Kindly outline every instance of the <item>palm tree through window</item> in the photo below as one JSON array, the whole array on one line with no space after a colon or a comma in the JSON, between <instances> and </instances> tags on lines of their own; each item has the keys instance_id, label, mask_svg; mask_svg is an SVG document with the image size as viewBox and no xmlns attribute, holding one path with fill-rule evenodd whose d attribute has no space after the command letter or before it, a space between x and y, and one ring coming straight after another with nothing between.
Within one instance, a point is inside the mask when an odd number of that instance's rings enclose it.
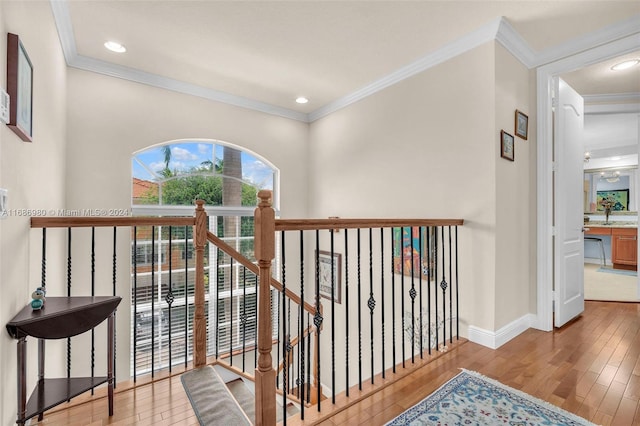
<instances>
[{"instance_id":1,"label":"palm tree through window","mask_svg":"<svg viewBox=\"0 0 640 426\"><path fill-rule=\"evenodd\" d=\"M185 140L157 145L135 153L132 158L132 208L134 215L193 215L196 199L204 199L209 221L209 230L252 261L255 261L253 249L253 212L257 203L257 192L262 189L272 190L276 199L278 172L269 162L255 154L224 142L217 141ZM153 362L158 369L158 357L163 360L162 364L179 363L191 354L192 346L191 330L193 314L192 306L195 277L195 260L193 254L193 237L191 228L175 228L170 229L138 229L132 238L136 243L136 258L144 256L145 264L138 264L132 271L132 326L134 330L136 375L150 369ZM256 278L241 271L240 265L211 245L207 245L205 252L206 309L209 333L208 350L210 354L222 353L246 345L251 345L255 342L256 292ZM157 353L159 342L168 340L169 335L184 343L173 347L170 361L168 353L160 352L155 361L150 358L152 344ZM155 262L150 262L150 256L154 256Z\"/></svg>"}]
</instances>

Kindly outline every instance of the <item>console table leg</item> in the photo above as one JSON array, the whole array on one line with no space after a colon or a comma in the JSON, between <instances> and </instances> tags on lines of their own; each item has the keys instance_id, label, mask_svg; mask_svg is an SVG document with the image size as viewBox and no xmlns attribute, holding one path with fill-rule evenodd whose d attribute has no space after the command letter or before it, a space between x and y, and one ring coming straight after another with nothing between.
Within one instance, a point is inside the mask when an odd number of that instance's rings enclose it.
<instances>
[{"instance_id":1,"label":"console table leg","mask_svg":"<svg viewBox=\"0 0 640 426\"><path fill-rule=\"evenodd\" d=\"M109 416L113 416L113 407L114 387L114 383L115 379L113 375L114 365L115 341L115 317L113 313L108 317L108 370L107 374L108 382L108 402Z\"/></svg>"},{"instance_id":2,"label":"console table leg","mask_svg":"<svg viewBox=\"0 0 640 426\"><path fill-rule=\"evenodd\" d=\"M18 402L17 419L16 423L24 426L26 411L26 337L21 337L17 343L17 360L18 366L17 371L18 393L17 404Z\"/></svg>"},{"instance_id":3,"label":"console table leg","mask_svg":"<svg viewBox=\"0 0 640 426\"><path fill-rule=\"evenodd\" d=\"M38 383L43 383L44 379L45 371L45 339L38 339ZM38 421L42 421L44 417L43 413L38 414Z\"/></svg>"}]
</instances>

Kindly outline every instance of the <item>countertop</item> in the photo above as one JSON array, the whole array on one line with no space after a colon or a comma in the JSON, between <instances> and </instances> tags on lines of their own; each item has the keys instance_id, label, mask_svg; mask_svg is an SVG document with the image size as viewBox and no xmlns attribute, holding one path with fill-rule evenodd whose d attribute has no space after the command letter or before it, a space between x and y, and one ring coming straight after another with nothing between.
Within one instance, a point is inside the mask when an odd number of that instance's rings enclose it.
<instances>
[{"instance_id":1,"label":"countertop","mask_svg":"<svg viewBox=\"0 0 640 426\"><path fill-rule=\"evenodd\" d=\"M589 222L584 222L584 226L588 228L590 227L609 228L638 228L638 221L613 221L606 224L604 221L587 221Z\"/></svg>"}]
</instances>

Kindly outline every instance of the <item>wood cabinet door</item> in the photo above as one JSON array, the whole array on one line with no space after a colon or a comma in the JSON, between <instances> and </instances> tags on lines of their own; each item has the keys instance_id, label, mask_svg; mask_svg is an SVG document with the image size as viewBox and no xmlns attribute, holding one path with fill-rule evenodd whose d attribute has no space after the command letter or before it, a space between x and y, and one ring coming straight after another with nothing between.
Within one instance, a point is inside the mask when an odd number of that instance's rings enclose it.
<instances>
[{"instance_id":1,"label":"wood cabinet door","mask_svg":"<svg viewBox=\"0 0 640 426\"><path fill-rule=\"evenodd\" d=\"M612 260L614 264L633 265L637 265L637 229L612 229Z\"/></svg>"}]
</instances>

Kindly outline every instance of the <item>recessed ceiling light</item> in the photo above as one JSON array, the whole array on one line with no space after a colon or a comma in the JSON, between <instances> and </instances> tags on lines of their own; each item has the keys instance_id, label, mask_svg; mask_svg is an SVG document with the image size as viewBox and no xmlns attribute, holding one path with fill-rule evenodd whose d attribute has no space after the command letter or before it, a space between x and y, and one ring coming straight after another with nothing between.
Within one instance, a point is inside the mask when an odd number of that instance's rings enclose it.
<instances>
[{"instance_id":1,"label":"recessed ceiling light","mask_svg":"<svg viewBox=\"0 0 640 426\"><path fill-rule=\"evenodd\" d=\"M633 60L628 60L617 64L611 67L612 70L617 71L624 70L632 67L639 64L640 63L640 59L631 59Z\"/></svg>"},{"instance_id":2,"label":"recessed ceiling light","mask_svg":"<svg viewBox=\"0 0 640 426\"><path fill-rule=\"evenodd\" d=\"M300 104L305 104L309 102L309 100L305 97L298 97L296 100L297 103Z\"/></svg>"},{"instance_id":3,"label":"recessed ceiling light","mask_svg":"<svg viewBox=\"0 0 640 426\"><path fill-rule=\"evenodd\" d=\"M126 52L126 48L121 44L113 41L108 41L104 43L104 46L109 50L118 53L122 53Z\"/></svg>"}]
</instances>

